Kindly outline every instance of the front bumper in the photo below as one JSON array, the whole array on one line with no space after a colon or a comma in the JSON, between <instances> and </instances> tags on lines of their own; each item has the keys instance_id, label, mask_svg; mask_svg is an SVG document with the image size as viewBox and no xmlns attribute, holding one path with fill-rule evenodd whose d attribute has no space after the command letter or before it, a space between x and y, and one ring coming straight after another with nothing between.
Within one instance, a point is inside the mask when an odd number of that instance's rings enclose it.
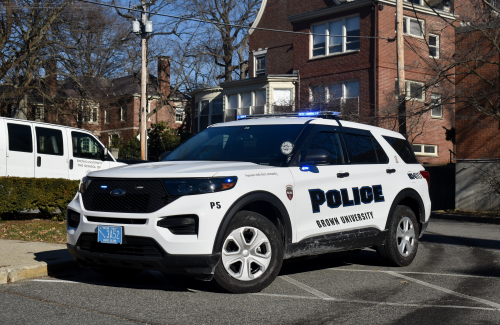
<instances>
[{"instance_id":1,"label":"front bumper","mask_svg":"<svg viewBox=\"0 0 500 325\"><path fill-rule=\"evenodd\" d=\"M216 267L220 259L220 254L194 255L177 255L169 254L163 251L155 256L122 255L82 249L80 241L75 245L67 244L68 249L78 263L84 267L105 267L128 268L154 270L171 273L208 276L213 275ZM100 244L103 245L111 245L109 244Z\"/></svg>"}]
</instances>

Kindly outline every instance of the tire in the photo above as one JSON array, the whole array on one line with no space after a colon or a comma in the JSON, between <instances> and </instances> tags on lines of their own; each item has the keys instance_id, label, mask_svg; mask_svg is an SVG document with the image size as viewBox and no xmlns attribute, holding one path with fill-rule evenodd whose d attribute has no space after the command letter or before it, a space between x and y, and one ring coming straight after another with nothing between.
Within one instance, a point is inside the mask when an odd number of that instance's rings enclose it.
<instances>
[{"instance_id":1,"label":"tire","mask_svg":"<svg viewBox=\"0 0 500 325\"><path fill-rule=\"evenodd\" d=\"M258 292L272 283L277 276L281 268L283 260L283 240L278 230L272 222L263 216L257 213L248 211L239 211L230 223L224 235L220 261L216 267L214 275L214 279L219 286L228 291L234 293L247 293Z\"/></svg>"},{"instance_id":2,"label":"tire","mask_svg":"<svg viewBox=\"0 0 500 325\"><path fill-rule=\"evenodd\" d=\"M124 279L132 277L138 274L142 270L138 269L119 268L113 267L100 267L98 268L92 268L92 270L101 275L107 278L114 279Z\"/></svg>"},{"instance_id":3,"label":"tire","mask_svg":"<svg viewBox=\"0 0 500 325\"><path fill-rule=\"evenodd\" d=\"M377 248L377 252L380 258L392 266L407 266L411 264L415 257L418 249L419 226L415 214L408 206L398 205L391 216L389 216L387 236L384 245L378 246Z\"/></svg>"}]
</instances>

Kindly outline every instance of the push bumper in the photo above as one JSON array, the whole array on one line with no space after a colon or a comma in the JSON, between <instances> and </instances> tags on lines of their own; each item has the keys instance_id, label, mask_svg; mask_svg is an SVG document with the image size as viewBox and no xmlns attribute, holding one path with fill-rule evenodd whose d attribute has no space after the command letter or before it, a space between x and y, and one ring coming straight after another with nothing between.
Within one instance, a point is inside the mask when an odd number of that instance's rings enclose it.
<instances>
[{"instance_id":1,"label":"push bumper","mask_svg":"<svg viewBox=\"0 0 500 325\"><path fill-rule=\"evenodd\" d=\"M68 249L78 263L84 267L105 267L128 268L154 270L171 273L195 275L201 278L207 277L211 278L220 259L220 254L196 255L175 255L164 253L162 257L128 256L83 250L78 244L76 245L67 244Z\"/></svg>"}]
</instances>

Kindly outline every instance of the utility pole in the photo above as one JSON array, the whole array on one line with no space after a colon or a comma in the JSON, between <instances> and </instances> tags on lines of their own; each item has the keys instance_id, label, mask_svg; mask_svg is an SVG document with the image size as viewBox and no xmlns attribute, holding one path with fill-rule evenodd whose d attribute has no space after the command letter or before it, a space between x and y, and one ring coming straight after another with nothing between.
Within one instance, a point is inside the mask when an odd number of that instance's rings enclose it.
<instances>
[{"instance_id":1,"label":"utility pole","mask_svg":"<svg viewBox=\"0 0 500 325\"><path fill-rule=\"evenodd\" d=\"M396 35L397 57L397 67L398 89L398 116L399 132L405 136L407 132L406 127L406 100L405 85L404 62L404 48L403 25L403 0L396 0Z\"/></svg>"}]
</instances>

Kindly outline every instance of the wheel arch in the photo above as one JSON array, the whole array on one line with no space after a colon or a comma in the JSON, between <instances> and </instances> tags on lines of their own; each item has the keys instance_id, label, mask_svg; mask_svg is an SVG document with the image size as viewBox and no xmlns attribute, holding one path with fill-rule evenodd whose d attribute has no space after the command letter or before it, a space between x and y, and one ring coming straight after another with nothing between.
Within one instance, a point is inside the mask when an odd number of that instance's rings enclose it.
<instances>
[{"instance_id":1,"label":"wheel arch","mask_svg":"<svg viewBox=\"0 0 500 325\"><path fill-rule=\"evenodd\" d=\"M234 216L240 211L245 210L252 211L261 214L275 224L283 237L284 250L288 244L292 242L292 230L290 217L286 208L279 198L271 193L264 191L254 191L246 194L233 203L224 216L218 229L213 248L213 252L219 252L222 248L224 234Z\"/></svg>"},{"instance_id":2,"label":"wheel arch","mask_svg":"<svg viewBox=\"0 0 500 325\"><path fill-rule=\"evenodd\" d=\"M422 230L422 226L425 222L425 209L423 201L417 191L410 188L406 188L399 192L395 198L391 206L386 223L385 228L387 231L388 227L389 217L393 214L398 204L399 205L403 205L407 206L414 212L416 216L420 226L420 230Z\"/></svg>"}]
</instances>

